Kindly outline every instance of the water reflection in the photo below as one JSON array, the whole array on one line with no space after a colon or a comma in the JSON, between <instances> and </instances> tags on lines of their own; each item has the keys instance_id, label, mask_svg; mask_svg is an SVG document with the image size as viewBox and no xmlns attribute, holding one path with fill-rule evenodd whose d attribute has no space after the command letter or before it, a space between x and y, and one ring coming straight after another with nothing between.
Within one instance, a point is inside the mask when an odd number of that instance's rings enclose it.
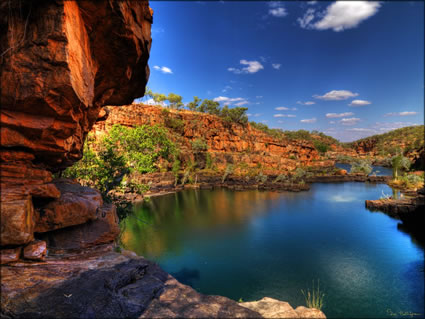
<instances>
[{"instance_id":1,"label":"water reflection","mask_svg":"<svg viewBox=\"0 0 425 319\"><path fill-rule=\"evenodd\" d=\"M405 234L408 230L396 220L382 213L371 213L365 208L364 199L379 199L383 194L392 194L391 188L384 184L362 183L317 183L312 185L310 191L295 193L288 192L280 193L253 191L236 192L228 190L189 190L154 198L149 202L135 208L134 214L122 221L123 232L122 241L125 248L130 249L159 263L161 267L183 282L206 294L222 295L235 300L256 300L266 296L287 301L295 307L306 304L300 291L319 279L326 293L324 311L328 317L388 317L387 308L396 313L403 311L411 311L423 314L424 280L423 268L418 267L423 261L424 254L423 247L415 238Z\"/></svg>"},{"instance_id":2,"label":"water reflection","mask_svg":"<svg viewBox=\"0 0 425 319\"><path fill-rule=\"evenodd\" d=\"M250 221L252 216L265 214L273 208L274 202L281 197L279 193L273 192L264 192L252 191L236 192L223 189L208 191L191 190L170 194L155 198L134 208L135 213L124 220L121 225L124 230L121 239L124 246L140 255L156 258L160 256L166 251L178 254L182 248L178 239L184 237L186 233L219 231L222 226L237 228ZM286 198L289 202L297 194L286 192Z\"/></svg>"}]
</instances>

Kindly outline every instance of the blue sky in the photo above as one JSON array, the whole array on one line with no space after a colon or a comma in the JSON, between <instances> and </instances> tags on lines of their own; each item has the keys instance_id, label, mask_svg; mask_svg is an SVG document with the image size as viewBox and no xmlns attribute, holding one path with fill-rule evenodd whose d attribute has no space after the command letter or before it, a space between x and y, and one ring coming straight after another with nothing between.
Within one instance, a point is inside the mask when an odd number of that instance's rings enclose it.
<instances>
[{"instance_id":1,"label":"blue sky","mask_svg":"<svg viewBox=\"0 0 425 319\"><path fill-rule=\"evenodd\" d=\"M249 119L265 123L270 127L291 130L301 129L322 131L343 141L349 141L404 126L424 123L424 2L367 2L363 1L311 2L173 2L151 1L150 5L154 11L154 22L152 26L152 36L153 40L150 61L151 74L148 85L153 91L167 94L173 92L183 96L183 102L190 102L195 95L201 98L215 99L224 105L248 107Z\"/></svg>"}]
</instances>

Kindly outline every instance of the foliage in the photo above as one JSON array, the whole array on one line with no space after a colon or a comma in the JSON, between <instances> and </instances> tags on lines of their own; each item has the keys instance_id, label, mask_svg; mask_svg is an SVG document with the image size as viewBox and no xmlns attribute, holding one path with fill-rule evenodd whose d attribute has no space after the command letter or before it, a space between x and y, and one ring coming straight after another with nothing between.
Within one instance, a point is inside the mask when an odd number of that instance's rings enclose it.
<instances>
[{"instance_id":1,"label":"foliage","mask_svg":"<svg viewBox=\"0 0 425 319\"><path fill-rule=\"evenodd\" d=\"M179 173L180 169L181 162L177 159L173 162L172 169L172 171L175 178L175 182L174 185L176 186L178 182Z\"/></svg>"},{"instance_id":2,"label":"foliage","mask_svg":"<svg viewBox=\"0 0 425 319\"><path fill-rule=\"evenodd\" d=\"M170 160L173 159L176 152L175 146L168 138L165 129L156 125L152 126L145 125L129 128L119 125L114 125L110 130L108 135L104 139L105 143L114 150L122 154L125 159L130 170L136 170L140 173L156 172L156 164L159 158Z\"/></svg>"},{"instance_id":3,"label":"foliage","mask_svg":"<svg viewBox=\"0 0 425 319\"><path fill-rule=\"evenodd\" d=\"M208 146L204 139L200 138L198 138L191 142L192 150L195 152L202 152L207 150L208 148Z\"/></svg>"},{"instance_id":4,"label":"foliage","mask_svg":"<svg viewBox=\"0 0 425 319\"><path fill-rule=\"evenodd\" d=\"M116 153L112 145L111 146L105 138L101 143L99 152L96 153L93 149L93 145L95 142L91 134L89 134L84 147L84 155L82 159L71 167L67 168L63 173L64 178L65 177L80 179L83 185L89 185L98 188L102 193L106 193L115 186L119 185L124 174L128 172L128 168L126 166L124 156Z\"/></svg>"},{"instance_id":5,"label":"foliage","mask_svg":"<svg viewBox=\"0 0 425 319\"><path fill-rule=\"evenodd\" d=\"M222 178L222 183L224 183L224 182L230 173L231 174L234 170L234 168L233 164L227 164L227 165Z\"/></svg>"},{"instance_id":6,"label":"foliage","mask_svg":"<svg viewBox=\"0 0 425 319\"><path fill-rule=\"evenodd\" d=\"M325 296L324 292L320 291L320 284L319 280L315 289L314 282L313 280L313 287L311 292L309 288L308 287L307 291L301 290L302 293L305 299L307 307L312 308L314 308L320 310L322 309L324 302L323 304L324 296Z\"/></svg>"},{"instance_id":7,"label":"foliage","mask_svg":"<svg viewBox=\"0 0 425 319\"><path fill-rule=\"evenodd\" d=\"M263 174L262 172L259 172L257 176L256 175L255 180L257 183L261 183L263 184L267 182L268 176Z\"/></svg>"},{"instance_id":8,"label":"foliage","mask_svg":"<svg viewBox=\"0 0 425 319\"><path fill-rule=\"evenodd\" d=\"M284 174L279 174L275 179L273 182L273 183L286 182L284 181L288 180L288 175Z\"/></svg>"},{"instance_id":9,"label":"foliage","mask_svg":"<svg viewBox=\"0 0 425 319\"><path fill-rule=\"evenodd\" d=\"M310 178L312 175L312 173L305 169L301 167L297 167L294 172L291 178L293 182L301 183L301 184L305 183L305 179Z\"/></svg>"},{"instance_id":10,"label":"foliage","mask_svg":"<svg viewBox=\"0 0 425 319\"><path fill-rule=\"evenodd\" d=\"M104 137L97 143L90 133L84 147L84 155L81 161L77 162L71 167L66 169L63 173L64 176L79 179L82 184L90 185L96 187L105 195L109 190L118 187L127 187L136 192L141 193L146 192L148 186L136 183L128 178L129 174L134 171L141 173L155 172L158 168L157 164L160 159L170 160L175 157L176 151L174 144L168 138L164 129L157 126L147 126L145 125L133 128L129 128L119 125L114 125Z\"/></svg>"},{"instance_id":11,"label":"foliage","mask_svg":"<svg viewBox=\"0 0 425 319\"><path fill-rule=\"evenodd\" d=\"M317 140L316 139L313 143L317 151L321 153L326 153L328 151L329 147L330 146L321 141Z\"/></svg>"},{"instance_id":12,"label":"foliage","mask_svg":"<svg viewBox=\"0 0 425 319\"><path fill-rule=\"evenodd\" d=\"M198 110L201 112L207 113L215 115L220 115L220 109L219 102L207 99L204 99L202 103L199 107Z\"/></svg>"},{"instance_id":13,"label":"foliage","mask_svg":"<svg viewBox=\"0 0 425 319\"><path fill-rule=\"evenodd\" d=\"M208 169L212 169L214 165L214 162L210 153L207 153L206 156L206 168Z\"/></svg>"},{"instance_id":14,"label":"foliage","mask_svg":"<svg viewBox=\"0 0 425 319\"><path fill-rule=\"evenodd\" d=\"M164 120L164 124L169 128L170 128L180 134L182 134L184 131L184 121L178 118L176 118L172 116L167 116Z\"/></svg>"},{"instance_id":15,"label":"foliage","mask_svg":"<svg viewBox=\"0 0 425 319\"><path fill-rule=\"evenodd\" d=\"M196 96L194 96L194 100L193 101L188 103L187 106L189 109L189 110L193 111L197 111L200 101L201 103L201 99L200 99Z\"/></svg>"},{"instance_id":16,"label":"foliage","mask_svg":"<svg viewBox=\"0 0 425 319\"><path fill-rule=\"evenodd\" d=\"M182 100L182 96L173 93L169 93L167 97L167 99L170 103L170 108L177 109L178 109L183 106Z\"/></svg>"},{"instance_id":17,"label":"foliage","mask_svg":"<svg viewBox=\"0 0 425 319\"><path fill-rule=\"evenodd\" d=\"M417 150L424 146L424 125L418 125L416 126L405 127L387 132L387 133L375 135L360 139L350 143L346 143L349 147L354 148L361 143L367 143L365 144L375 145L378 152L381 156L385 156L389 155L394 156L398 154L407 152L408 151Z\"/></svg>"},{"instance_id":18,"label":"foliage","mask_svg":"<svg viewBox=\"0 0 425 319\"><path fill-rule=\"evenodd\" d=\"M248 123L248 118L245 112L249 109L244 107L239 107L229 108L226 104L221 111L220 115L225 121L229 122L233 122L241 124L245 124Z\"/></svg>"},{"instance_id":19,"label":"foliage","mask_svg":"<svg viewBox=\"0 0 425 319\"><path fill-rule=\"evenodd\" d=\"M350 173L363 173L367 175L369 175L372 171L372 167L370 161L366 160L358 160L356 161L351 163L351 166Z\"/></svg>"},{"instance_id":20,"label":"foliage","mask_svg":"<svg viewBox=\"0 0 425 319\"><path fill-rule=\"evenodd\" d=\"M391 158L391 162L393 170L393 177L396 179L398 179L399 172L402 170L408 170L410 167L411 163L409 159L400 154L399 154L397 155L396 155Z\"/></svg>"}]
</instances>

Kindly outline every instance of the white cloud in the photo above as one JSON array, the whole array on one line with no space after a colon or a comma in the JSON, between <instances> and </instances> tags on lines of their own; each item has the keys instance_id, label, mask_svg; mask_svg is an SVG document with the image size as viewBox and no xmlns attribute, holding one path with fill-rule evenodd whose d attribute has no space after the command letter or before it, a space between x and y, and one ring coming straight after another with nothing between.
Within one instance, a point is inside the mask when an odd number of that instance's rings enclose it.
<instances>
[{"instance_id":1,"label":"white cloud","mask_svg":"<svg viewBox=\"0 0 425 319\"><path fill-rule=\"evenodd\" d=\"M284 3L279 1L272 1L268 3L270 8L269 10L269 14L275 17L284 17L288 14L285 7L284 8Z\"/></svg>"},{"instance_id":2,"label":"white cloud","mask_svg":"<svg viewBox=\"0 0 425 319\"><path fill-rule=\"evenodd\" d=\"M320 30L332 29L337 32L356 27L363 21L377 13L381 5L379 2L371 1L336 1L336 2L327 7L324 18L314 24L314 28Z\"/></svg>"},{"instance_id":3,"label":"white cloud","mask_svg":"<svg viewBox=\"0 0 425 319\"><path fill-rule=\"evenodd\" d=\"M312 21L315 17L315 9L309 8L307 10L302 18L301 17L297 19L297 22L300 24L301 28L308 29L313 29L313 25L311 23Z\"/></svg>"},{"instance_id":4,"label":"white cloud","mask_svg":"<svg viewBox=\"0 0 425 319\"><path fill-rule=\"evenodd\" d=\"M233 104L237 106L241 106L249 103L247 100L247 99L241 97L231 98L223 96L219 96L215 98L212 100L221 103L230 105Z\"/></svg>"},{"instance_id":5,"label":"white cloud","mask_svg":"<svg viewBox=\"0 0 425 319\"><path fill-rule=\"evenodd\" d=\"M358 124L356 123L360 121L360 118L344 118L340 120L340 123L343 125L353 125Z\"/></svg>"},{"instance_id":6,"label":"white cloud","mask_svg":"<svg viewBox=\"0 0 425 319\"><path fill-rule=\"evenodd\" d=\"M346 90L333 90L329 92L322 96L318 95L313 95L313 97L317 99L328 100L345 100L349 98L355 97L359 95L358 93L354 93L350 91Z\"/></svg>"},{"instance_id":7,"label":"white cloud","mask_svg":"<svg viewBox=\"0 0 425 319\"><path fill-rule=\"evenodd\" d=\"M242 59L244 60L240 60L240 64L244 65L248 65L247 66L239 69L240 68L235 68L231 67L227 69L227 70L236 74L250 74L255 73L261 70L262 69L264 69L263 65L261 63L257 61L249 61Z\"/></svg>"},{"instance_id":8,"label":"white cloud","mask_svg":"<svg viewBox=\"0 0 425 319\"><path fill-rule=\"evenodd\" d=\"M303 17L296 19L302 28L309 29L324 30L331 29L337 32L356 27L363 21L377 13L381 5L379 2L373 1L337 1L330 5L329 5L325 11L321 13L316 13L314 9L308 8ZM319 21L313 22L316 17L321 19Z\"/></svg>"},{"instance_id":9,"label":"white cloud","mask_svg":"<svg viewBox=\"0 0 425 319\"><path fill-rule=\"evenodd\" d=\"M155 65L153 68L156 70L160 71L165 74L173 74L172 70L169 68L165 66L160 67L160 66Z\"/></svg>"},{"instance_id":10,"label":"white cloud","mask_svg":"<svg viewBox=\"0 0 425 319\"><path fill-rule=\"evenodd\" d=\"M276 107L275 110L279 111L283 111L290 110L295 111L298 109L296 108L279 107Z\"/></svg>"},{"instance_id":11,"label":"white cloud","mask_svg":"<svg viewBox=\"0 0 425 319\"><path fill-rule=\"evenodd\" d=\"M356 99L358 100L354 100L348 105L351 106L362 106L369 105L372 103L369 101L364 100L360 100Z\"/></svg>"},{"instance_id":12,"label":"white cloud","mask_svg":"<svg viewBox=\"0 0 425 319\"><path fill-rule=\"evenodd\" d=\"M308 101L304 102L300 101L298 101L295 103L302 105L312 105L316 103L313 101Z\"/></svg>"},{"instance_id":13,"label":"white cloud","mask_svg":"<svg viewBox=\"0 0 425 319\"><path fill-rule=\"evenodd\" d=\"M234 104L237 106L242 106L248 104L248 101L242 101Z\"/></svg>"},{"instance_id":14,"label":"white cloud","mask_svg":"<svg viewBox=\"0 0 425 319\"><path fill-rule=\"evenodd\" d=\"M327 113L326 116L328 118L339 118L347 116L351 116L355 114L351 112L346 112L344 113Z\"/></svg>"},{"instance_id":15,"label":"white cloud","mask_svg":"<svg viewBox=\"0 0 425 319\"><path fill-rule=\"evenodd\" d=\"M330 121L329 124L336 124L336 122L334 121Z\"/></svg>"},{"instance_id":16,"label":"white cloud","mask_svg":"<svg viewBox=\"0 0 425 319\"><path fill-rule=\"evenodd\" d=\"M404 111L402 112L394 112L385 114L385 117L392 116L409 116L418 114L417 112L411 111Z\"/></svg>"},{"instance_id":17,"label":"white cloud","mask_svg":"<svg viewBox=\"0 0 425 319\"><path fill-rule=\"evenodd\" d=\"M259 95L260 96L256 96L256 98L263 98L263 96Z\"/></svg>"},{"instance_id":18,"label":"white cloud","mask_svg":"<svg viewBox=\"0 0 425 319\"><path fill-rule=\"evenodd\" d=\"M316 118L313 118L309 119L304 119L299 121L302 123L307 123L312 124L310 123L314 123L318 120Z\"/></svg>"},{"instance_id":19,"label":"white cloud","mask_svg":"<svg viewBox=\"0 0 425 319\"><path fill-rule=\"evenodd\" d=\"M166 106L168 105L163 101L161 102L157 102L155 101L151 98L146 101L144 102L141 102L146 105L160 105L165 107Z\"/></svg>"},{"instance_id":20,"label":"white cloud","mask_svg":"<svg viewBox=\"0 0 425 319\"><path fill-rule=\"evenodd\" d=\"M272 64L272 67L277 70L279 70L281 66L281 64Z\"/></svg>"},{"instance_id":21,"label":"white cloud","mask_svg":"<svg viewBox=\"0 0 425 319\"><path fill-rule=\"evenodd\" d=\"M278 113L280 114L274 114L273 117L278 118L286 117L287 118L295 118L296 116L297 115L289 114L284 114Z\"/></svg>"},{"instance_id":22,"label":"white cloud","mask_svg":"<svg viewBox=\"0 0 425 319\"><path fill-rule=\"evenodd\" d=\"M351 129L346 129L346 131L359 132L375 132L375 130L374 129L366 128L349 128Z\"/></svg>"},{"instance_id":23,"label":"white cloud","mask_svg":"<svg viewBox=\"0 0 425 319\"><path fill-rule=\"evenodd\" d=\"M259 117L264 114L261 113L258 113L252 114L250 113L246 115L249 117Z\"/></svg>"}]
</instances>

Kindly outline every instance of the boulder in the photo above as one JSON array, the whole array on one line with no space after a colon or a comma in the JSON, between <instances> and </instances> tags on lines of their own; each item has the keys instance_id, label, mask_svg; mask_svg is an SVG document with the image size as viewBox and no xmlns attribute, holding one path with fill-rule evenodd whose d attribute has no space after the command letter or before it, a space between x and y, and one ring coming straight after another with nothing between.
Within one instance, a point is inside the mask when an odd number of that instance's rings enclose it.
<instances>
[{"instance_id":1,"label":"boulder","mask_svg":"<svg viewBox=\"0 0 425 319\"><path fill-rule=\"evenodd\" d=\"M116 207L112 204L105 204L97 210L96 219L81 225L73 226L46 233L49 248L52 248L58 250L81 249L114 241L121 231L118 224L118 218L116 212Z\"/></svg>"},{"instance_id":2,"label":"boulder","mask_svg":"<svg viewBox=\"0 0 425 319\"><path fill-rule=\"evenodd\" d=\"M23 252L23 256L25 259L36 260L44 260L44 259L47 254L47 250L46 241L37 240L30 243L24 248Z\"/></svg>"},{"instance_id":3,"label":"boulder","mask_svg":"<svg viewBox=\"0 0 425 319\"><path fill-rule=\"evenodd\" d=\"M61 192L60 198L50 202L48 204L37 209L35 214L36 218L35 232L45 232L67 227L86 223L86 222L97 219L97 211L102 206L103 202L101 194L96 190L82 186L77 183L73 183L69 180L59 180L54 182L56 186Z\"/></svg>"},{"instance_id":4,"label":"boulder","mask_svg":"<svg viewBox=\"0 0 425 319\"><path fill-rule=\"evenodd\" d=\"M295 310L291 307L289 303L268 297L264 297L264 298L258 301L240 303L241 306L245 307L257 312L264 318L326 318L323 312L317 309L312 308L308 308L301 306L297 307Z\"/></svg>"}]
</instances>

